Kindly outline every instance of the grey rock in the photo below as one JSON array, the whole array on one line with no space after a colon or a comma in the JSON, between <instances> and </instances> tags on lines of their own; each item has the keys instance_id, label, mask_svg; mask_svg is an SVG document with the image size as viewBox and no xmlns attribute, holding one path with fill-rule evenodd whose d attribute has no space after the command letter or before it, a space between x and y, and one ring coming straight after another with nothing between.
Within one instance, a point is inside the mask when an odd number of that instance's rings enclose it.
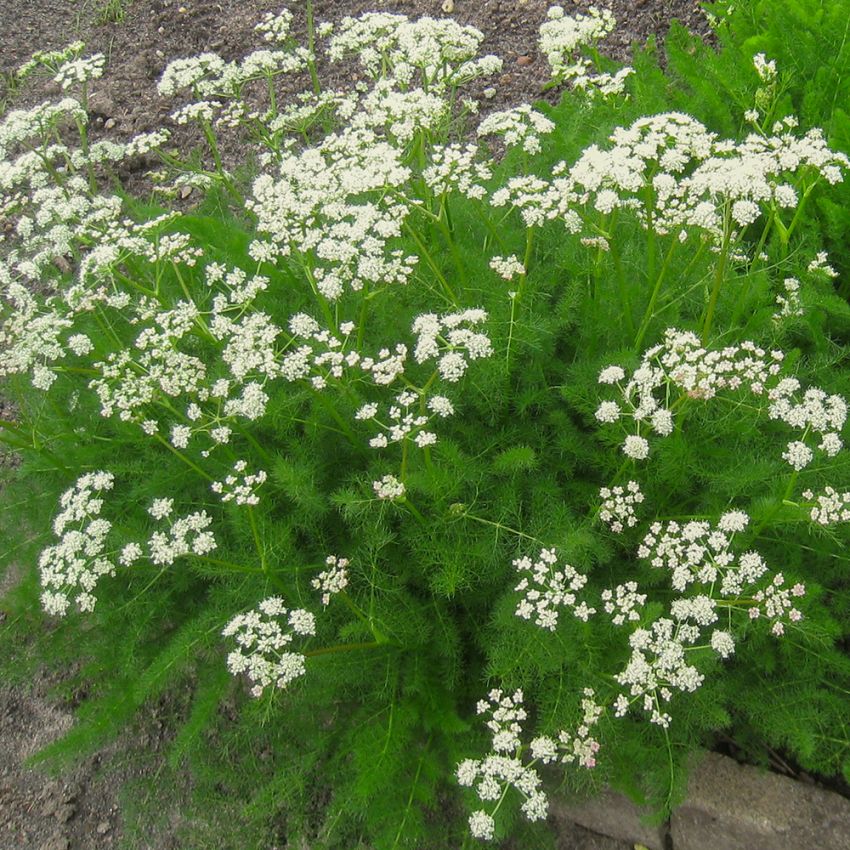
<instances>
[{"instance_id":1,"label":"grey rock","mask_svg":"<svg viewBox=\"0 0 850 850\"><path fill-rule=\"evenodd\" d=\"M675 850L799 850L806 847L821 850L847 850L850 846L850 800L815 786L740 764L727 757L709 753L691 774L687 801L672 814L671 834Z\"/></svg>"},{"instance_id":2,"label":"grey rock","mask_svg":"<svg viewBox=\"0 0 850 850\"><path fill-rule=\"evenodd\" d=\"M607 791L589 800L576 803L550 798L550 810L558 822L577 823L584 828L619 841L644 844L650 850L664 850L666 830L664 826L648 826L641 820L647 813L642 811L624 795L611 791Z\"/></svg>"}]
</instances>

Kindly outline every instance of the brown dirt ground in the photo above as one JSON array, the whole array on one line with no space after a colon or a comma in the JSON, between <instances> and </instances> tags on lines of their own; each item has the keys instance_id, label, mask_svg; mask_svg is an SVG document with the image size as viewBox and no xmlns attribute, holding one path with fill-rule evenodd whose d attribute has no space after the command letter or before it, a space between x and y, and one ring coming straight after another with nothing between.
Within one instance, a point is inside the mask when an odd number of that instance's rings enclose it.
<instances>
[{"instance_id":1,"label":"brown dirt ground","mask_svg":"<svg viewBox=\"0 0 850 850\"><path fill-rule=\"evenodd\" d=\"M34 50L56 49L77 38L85 40L89 52L101 51L108 56L108 74L94 87L91 101L96 123L103 133L122 139L164 124L174 104L157 96L154 84L169 60L210 49L230 60L260 45L251 29L264 12L281 9L281 0L123 0L123 17L116 21L104 20L105 7L121 8L120 0L0 0L0 72L9 72L24 62ZM141 844L123 839L119 789L140 775L143 755L153 753L143 770L152 771L169 735L153 706L137 728L99 755L83 761L68 773L54 777L22 766L22 761L69 729L73 722L71 706L53 694L58 679L41 675L26 689L0 685L0 850L90 850L122 847L149 850L180 850L169 834L149 834ZM539 98L547 77L545 60L537 53L537 31L549 4L546 0L454 0L452 16L460 23L475 25L487 35L481 50L502 56L505 68L495 84L498 94L486 104L495 109ZM708 28L695 0L608 0L619 26L602 49L613 58L627 60L632 43L643 43L652 34L662 39L673 17L703 36ZM315 0L316 20L334 20L373 10L440 17L445 0ZM628 846L577 828L559 836L559 850L627 850ZM25 103L56 92L45 88L21 92L15 104ZM568 11L592 5L588 0L562 2ZM239 162L240 150L235 145L225 150L230 163ZM0 584L0 598L12 583L9 575ZM180 820L180 802L175 799L172 820ZM486 81L469 94L474 97L494 81ZM336 70L337 81L343 82L346 72Z\"/></svg>"}]
</instances>

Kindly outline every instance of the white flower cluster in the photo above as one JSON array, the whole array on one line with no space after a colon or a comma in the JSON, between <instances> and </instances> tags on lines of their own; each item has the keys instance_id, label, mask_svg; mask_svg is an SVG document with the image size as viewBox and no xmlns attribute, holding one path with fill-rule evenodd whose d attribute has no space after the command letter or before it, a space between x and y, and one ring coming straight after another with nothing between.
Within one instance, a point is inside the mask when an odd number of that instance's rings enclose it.
<instances>
[{"instance_id":1,"label":"white flower cluster","mask_svg":"<svg viewBox=\"0 0 850 850\"><path fill-rule=\"evenodd\" d=\"M406 91L399 91L394 80L377 80L371 90L361 100L349 126L354 128L381 129L397 146L404 146L411 142L419 132L436 130L447 118L449 104L443 97L417 88Z\"/></svg>"},{"instance_id":2,"label":"white flower cluster","mask_svg":"<svg viewBox=\"0 0 850 850\"><path fill-rule=\"evenodd\" d=\"M474 144L462 145L452 143L441 146L435 146L431 154L430 164L422 171L422 177L428 187L435 195L440 196L451 191L456 191L470 199L483 199L487 191L483 183L492 177L492 171L487 163L478 161L479 153L478 147Z\"/></svg>"},{"instance_id":3,"label":"white flower cluster","mask_svg":"<svg viewBox=\"0 0 850 850\"><path fill-rule=\"evenodd\" d=\"M489 263L490 268L492 269L504 279L508 281L512 280L516 276L525 274L525 269L523 265L515 255L511 255L506 257L498 256L494 256Z\"/></svg>"},{"instance_id":4,"label":"white flower cluster","mask_svg":"<svg viewBox=\"0 0 850 850\"><path fill-rule=\"evenodd\" d=\"M256 609L233 618L222 631L223 637L233 637L238 647L227 658L227 668L235 677L244 673L252 684L251 695L259 698L269 685L283 690L295 679L305 674L305 656L288 649L295 636L307 637L315 635L315 616L304 609L288 610L280 597L270 597L260 602ZM285 619L288 629L280 624Z\"/></svg>"},{"instance_id":5,"label":"white flower cluster","mask_svg":"<svg viewBox=\"0 0 850 850\"><path fill-rule=\"evenodd\" d=\"M54 82L59 84L64 91L88 81L102 77L106 60L104 54L97 53L88 57L71 59L61 65L54 78Z\"/></svg>"},{"instance_id":6,"label":"white flower cluster","mask_svg":"<svg viewBox=\"0 0 850 850\"><path fill-rule=\"evenodd\" d=\"M413 321L412 332L418 336L414 351L414 360L420 364L432 359L438 359L437 368L441 378L452 383L459 381L468 368L467 358L473 360L489 357L493 351L490 339L484 334L471 329L487 321L487 314L484 310L471 308L455 313L440 315L429 313L421 314Z\"/></svg>"},{"instance_id":7,"label":"white flower cluster","mask_svg":"<svg viewBox=\"0 0 850 850\"><path fill-rule=\"evenodd\" d=\"M246 505L251 506L259 504L259 497L256 491L267 479L267 473L262 470L255 473L246 474L247 466L247 461L239 459L235 462L233 468L233 474L228 475L223 482L217 480L211 484L211 489L221 496L222 502L234 501L238 505Z\"/></svg>"},{"instance_id":8,"label":"white flower cluster","mask_svg":"<svg viewBox=\"0 0 850 850\"><path fill-rule=\"evenodd\" d=\"M758 553L750 552L741 555L736 565L735 556L730 549L735 534L744 530L749 522L749 517L741 511L732 511L723 515L715 526L708 522L695 520L682 524L672 520L665 524L656 522L651 525L638 550L638 557L649 561L653 567L672 571L671 582L674 589L682 592L695 582L711 586L720 581L720 593L725 596L739 594L745 586L754 583L768 570Z\"/></svg>"},{"instance_id":9,"label":"white flower cluster","mask_svg":"<svg viewBox=\"0 0 850 850\"><path fill-rule=\"evenodd\" d=\"M782 573L777 573L771 583L753 595L754 600L758 604L750 608L749 615L751 619L757 619L763 615L772 620L771 630L774 635L779 636L783 635L785 630L785 619L794 624L802 619L802 612L794 606L794 599L805 595L805 586L798 582L790 588L784 587L784 577Z\"/></svg>"},{"instance_id":10,"label":"white flower cluster","mask_svg":"<svg viewBox=\"0 0 850 850\"><path fill-rule=\"evenodd\" d=\"M521 211L528 225L559 218L571 233L581 232L588 212L608 215L618 209L630 210L644 226L661 235L677 232L685 240L694 227L708 234L717 243L741 234L729 232L725 214L729 210L732 224L742 229L759 217L764 209L794 209L799 201L797 185L804 175L833 184L842 181L842 169L850 167L850 160L843 153L830 151L822 132L816 129L798 137L791 133L797 122L791 116L776 125L770 137L753 133L742 142L720 139L694 118L681 113L667 113L639 118L629 127L616 129L609 139L613 144L607 149L591 144L573 165L562 162L555 165L551 182L534 177L512 178L492 195L491 202L495 207L509 203Z\"/></svg>"},{"instance_id":11,"label":"white flower cluster","mask_svg":"<svg viewBox=\"0 0 850 850\"><path fill-rule=\"evenodd\" d=\"M820 274L833 279L839 275L832 266L828 263L828 256L827 252L823 251L817 254L815 258L811 261L807 267L807 271L814 274Z\"/></svg>"},{"instance_id":12,"label":"white flower cluster","mask_svg":"<svg viewBox=\"0 0 850 850\"><path fill-rule=\"evenodd\" d=\"M382 500L393 501L401 499L405 495L406 489L404 484L391 474L386 474L379 480L373 481L373 489L378 499Z\"/></svg>"},{"instance_id":13,"label":"white flower cluster","mask_svg":"<svg viewBox=\"0 0 850 850\"><path fill-rule=\"evenodd\" d=\"M479 799L486 803L497 803L511 786L525 798L521 808L526 818L531 821L544 820L548 812L548 800L541 788L541 778L533 767L523 763L521 735L523 722L528 717L523 705L523 694L521 690L506 696L501 689L493 689L488 696L488 700L481 700L477 705L477 714L491 716L486 724L492 735L492 752L482 759L466 759L457 766L456 775L460 786L474 787ZM495 824L493 816L482 809L473 813L469 819L470 831L474 837L485 840L493 840Z\"/></svg>"},{"instance_id":14,"label":"white flower cluster","mask_svg":"<svg viewBox=\"0 0 850 850\"><path fill-rule=\"evenodd\" d=\"M607 9L601 10L594 6L589 7L586 14L566 15L562 6L556 5L549 8L546 21L539 29L539 44L541 52L546 55L554 79L559 82L570 82L576 88L592 92L597 91L603 94L616 94L622 92L626 78L634 71L627 66L614 75L606 73L592 74L593 62L580 54L583 47L593 47L613 30L616 22L612 13Z\"/></svg>"},{"instance_id":15,"label":"white flower cluster","mask_svg":"<svg viewBox=\"0 0 850 850\"><path fill-rule=\"evenodd\" d=\"M395 403L388 408L389 423L385 424L378 420L378 405L374 403L366 403L354 414L357 420L370 420L380 427L381 431L368 442L372 448L384 448L390 443L404 441L410 437L417 447L422 448L437 443L437 436L433 431L423 430L432 418L422 412L426 407L435 415L444 418L453 414L454 408L448 398L438 395L432 396L426 402L424 396L410 390L404 390L395 399ZM411 407L420 402L420 411L412 411Z\"/></svg>"},{"instance_id":16,"label":"white flower cluster","mask_svg":"<svg viewBox=\"0 0 850 850\"><path fill-rule=\"evenodd\" d=\"M289 329L295 339L306 341L283 356L280 362L280 374L289 381L308 379L315 390L325 389L330 379L341 379L346 366L352 367L358 365L361 360L360 354L355 351L344 353L345 343L354 329L353 323L343 323L340 329L341 339L319 325L315 320L303 313L297 313L290 318Z\"/></svg>"},{"instance_id":17,"label":"white flower cluster","mask_svg":"<svg viewBox=\"0 0 850 850\"><path fill-rule=\"evenodd\" d=\"M403 223L409 211L407 205L394 199L394 192L402 192L411 172L403 162L404 149L384 140L374 130L348 127L338 133L329 134L315 147L283 153L277 178L267 174L259 176L253 184L253 196L245 204L257 216L259 229L266 233L280 255L313 256L312 283L323 298L337 301L347 289L357 292L367 285L405 284L412 273L417 257L388 248L389 239L400 235Z\"/></svg>"},{"instance_id":18,"label":"white flower cluster","mask_svg":"<svg viewBox=\"0 0 850 850\"><path fill-rule=\"evenodd\" d=\"M822 435L817 448L829 457L837 455L844 446L840 434L846 422L848 409L845 399L837 394L830 395L818 388L810 388L804 391L799 402L794 397L802 387L796 378L789 377L782 380L766 394L770 402L768 414L771 419L783 421L792 428L803 431L803 438L811 432ZM800 470L812 461L815 452L802 440L789 442L782 456L795 470Z\"/></svg>"},{"instance_id":19,"label":"white flower cluster","mask_svg":"<svg viewBox=\"0 0 850 850\"><path fill-rule=\"evenodd\" d=\"M556 569L558 559L554 549L542 549L535 562L527 556L513 560L514 566L523 577L514 590L524 594L516 609L516 615L528 621L533 616L535 625L554 632L558 622L560 608L570 608L578 619L585 621L596 611L584 602L577 602L576 592L581 590L587 582L587 577L579 573L570 565L564 565L562 569Z\"/></svg>"},{"instance_id":20,"label":"white flower cluster","mask_svg":"<svg viewBox=\"0 0 850 850\"><path fill-rule=\"evenodd\" d=\"M408 88L419 73L423 86L439 93L483 75L497 73L503 63L496 57L475 58L484 35L472 26L461 26L453 20L424 17L412 22L404 15L374 12L364 14L356 18L344 17L329 42L328 55L335 62L355 53L370 78L388 77Z\"/></svg>"},{"instance_id":21,"label":"white flower cluster","mask_svg":"<svg viewBox=\"0 0 850 850\"><path fill-rule=\"evenodd\" d=\"M803 490L802 497L810 501L817 498L817 504L812 507L810 514L811 520L821 525L826 526L841 522L850 522L850 492L840 493L830 486L826 486L823 492L817 495L811 490Z\"/></svg>"},{"instance_id":22,"label":"white flower cluster","mask_svg":"<svg viewBox=\"0 0 850 850\"><path fill-rule=\"evenodd\" d=\"M618 626L630 622L636 622L640 620L640 608L646 603L647 595L638 593L638 586L636 582L630 581L616 587L613 592L609 589L604 590L601 595L604 605L605 612L612 615L612 622Z\"/></svg>"},{"instance_id":23,"label":"white flower cluster","mask_svg":"<svg viewBox=\"0 0 850 850\"><path fill-rule=\"evenodd\" d=\"M212 518L203 510L172 519L173 499L156 499L152 504L148 511L153 518L158 520L167 519L169 526L168 532L157 531L152 534L148 542L150 561L155 565L172 565L176 559L192 554L202 556L216 549L217 545L213 532L208 530L212 523ZM128 565L141 555L141 548L136 546L122 552L122 564Z\"/></svg>"},{"instance_id":24,"label":"white flower cluster","mask_svg":"<svg viewBox=\"0 0 850 850\"><path fill-rule=\"evenodd\" d=\"M282 9L279 13L269 12L265 13L260 23L253 28L263 34L264 41L271 42L275 42L279 44L285 44L290 37L290 31L293 18L293 13L286 9Z\"/></svg>"},{"instance_id":25,"label":"white flower cluster","mask_svg":"<svg viewBox=\"0 0 850 850\"><path fill-rule=\"evenodd\" d=\"M789 277L784 280L783 285L784 293L776 296L776 303L779 308L778 312L774 313L773 319L778 321L784 318L804 316L804 312L800 296L800 289L801 285L799 280L793 277Z\"/></svg>"},{"instance_id":26,"label":"white flower cluster","mask_svg":"<svg viewBox=\"0 0 850 850\"><path fill-rule=\"evenodd\" d=\"M540 136L552 132L555 128L554 123L526 104L509 110L491 113L478 124L477 136L499 135L503 137L506 146L510 148L520 145L527 154L537 154L541 149Z\"/></svg>"},{"instance_id":27,"label":"white flower cluster","mask_svg":"<svg viewBox=\"0 0 850 850\"><path fill-rule=\"evenodd\" d=\"M776 79L777 73L776 64L774 60L767 60L764 53L759 53L753 56L753 64L760 79L764 82L769 83Z\"/></svg>"},{"instance_id":28,"label":"white flower cluster","mask_svg":"<svg viewBox=\"0 0 850 850\"><path fill-rule=\"evenodd\" d=\"M63 493L60 499L61 512L53 520L53 532L61 541L44 549L39 556L40 583L42 587L41 604L48 614L63 616L73 599L81 612L91 612L97 602L93 592L102 575L115 575L115 565L106 551L106 539L112 527L110 522L100 517L104 501L102 495L113 488L115 478L110 472L98 471L81 476L73 487Z\"/></svg>"},{"instance_id":29,"label":"white flower cluster","mask_svg":"<svg viewBox=\"0 0 850 850\"><path fill-rule=\"evenodd\" d=\"M313 588L322 592L321 602L325 607L329 604L331 596L343 591L348 584L348 571L349 559L341 558L331 554L325 561L328 569L321 572L310 582Z\"/></svg>"},{"instance_id":30,"label":"white flower cluster","mask_svg":"<svg viewBox=\"0 0 850 850\"><path fill-rule=\"evenodd\" d=\"M672 718L662 707L662 703L670 701L674 691L692 692L698 689L704 680L704 675L686 661L686 649L695 643L701 633L697 625L677 623L667 618L659 618L648 629L638 628L629 637L632 654L625 668L614 677L619 684L628 688L631 700L622 693L615 702L615 716L623 716L627 712L631 702L640 699L644 711L650 715L650 722L667 728Z\"/></svg>"},{"instance_id":31,"label":"white flower cluster","mask_svg":"<svg viewBox=\"0 0 850 850\"><path fill-rule=\"evenodd\" d=\"M780 636L784 631L783 617L796 622L802 614L791 606L790 596L802 596L805 592L804 585L797 583L790 591L783 589L784 579L781 573L775 574L766 585L758 586L768 573L768 567L761 555L752 550L736 556L731 549L735 534L744 530L750 520L743 511L731 511L722 516L715 527L704 521L692 521L682 525L674 521L652 525L638 550L638 556L648 560L653 567L671 570L671 583L674 589L682 592L695 582L719 593L719 600L703 595L676 601L671 610L679 620L692 619L699 627L708 625L717 619L716 608L727 600L739 606L748 604L750 617L755 619L763 615L772 621L772 632ZM739 597L752 594L753 603Z\"/></svg>"},{"instance_id":32,"label":"white flower cluster","mask_svg":"<svg viewBox=\"0 0 850 850\"><path fill-rule=\"evenodd\" d=\"M614 533L621 533L625 527L634 527L637 522L634 506L644 501L644 496L637 481L630 480L625 488L619 485L612 488L604 487L600 489L599 494L603 501L602 502L599 515L600 519L608 525Z\"/></svg>"},{"instance_id":33,"label":"white flower cluster","mask_svg":"<svg viewBox=\"0 0 850 850\"><path fill-rule=\"evenodd\" d=\"M712 399L722 390L746 390L759 399L767 399L768 418L782 421L792 428L802 432L801 439L789 442L782 457L797 470L804 468L814 458L814 451L803 441L812 431L822 436L817 448L831 458L844 447L840 435L846 421L848 410L846 401L839 395L829 395L816 387L805 390L800 401L794 397L802 388L797 378L778 378L784 356L781 351L768 352L749 341L717 350L704 349L695 334L668 328L663 343L648 349L629 380L619 366L608 367L601 372L599 382L603 384L617 384L621 397L619 401L602 401L595 414L597 421L611 424L626 416L631 417L639 428L645 423L659 436L668 436L673 430L672 406L676 400L674 390L691 399ZM642 459L649 455L649 442L641 435L628 435L622 449L631 458ZM665 407L659 400L665 398Z\"/></svg>"},{"instance_id":34,"label":"white flower cluster","mask_svg":"<svg viewBox=\"0 0 850 850\"><path fill-rule=\"evenodd\" d=\"M596 754L600 748L599 742L593 735L593 730L605 710L596 702L594 689L585 688L581 702L582 720L573 735L563 730L559 732L557 741L547 736L541 736L533 740L530 745L533 757L547 764L556 760L563 764L577 764L582 767L590 769L596 766Z\"/></svg>"}]
</instances>

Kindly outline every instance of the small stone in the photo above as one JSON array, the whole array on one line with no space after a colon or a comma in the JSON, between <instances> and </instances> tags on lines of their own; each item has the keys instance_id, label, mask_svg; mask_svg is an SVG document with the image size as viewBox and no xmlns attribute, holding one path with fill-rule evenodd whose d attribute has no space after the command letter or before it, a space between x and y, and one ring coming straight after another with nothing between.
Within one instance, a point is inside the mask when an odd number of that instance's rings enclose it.
<instances>
[{"instance_id":1,"label":"small stone","mask_svg":"<svg viewBox=\"0 0 850 850\"><path fill-rule=\"evenodd\" d=\"M183 6L179 6L177 10L179 14L186 14L188 11L187 7Z\"/></svg>"},{"instance_id":2,"label":"small stone","mask_svg":"<svg viewBox=\"0 0 850 850\"><path fill-rule=\"evenodd\" d=\"M533 59L527 55L521 55L516 60L516 64L520 66L527 66L533 63Z\"/></svg>"},{"instance_id":3,"label":"small stone","mask_svg":"<svg viewBox=\"0 0 850 850\"><path fill-rule=\"evenodd\" d=\"M113 129L116 125L116 122L114 118L108 118L104 124L104 129L109 130Z\"/></svg>"},{"instance_id":4,"label":"small stone","mask_svg":"<svg viewBox=\"0 0 850 850\"><path fill-rule=\"evenodd\" d=\"M188 198L192 193L194 187L188 186L183 186L180 191L180 198L184 200Z\"/></svg>"},{"instance_id":5,"label":"small stone","mask_svg":"<svg viewBox=\"0 0 850 850\"><path fill-rule=\"evenodd\" d=\"M442 11L447 14L451 14L454 10L454 0L444 0L441 7Z\"/></svg>"},{"instance_id":6,"label":"small stone","mask_svg":"<svg viewBox=\"0 0 850 850\"><path fill-rule=\"evenodd\" d=\"M97 834L101 835L105 835L111 828L111 824L107 821L102 821L97 824L96 829Z\"/></svg>"}]
</instances>

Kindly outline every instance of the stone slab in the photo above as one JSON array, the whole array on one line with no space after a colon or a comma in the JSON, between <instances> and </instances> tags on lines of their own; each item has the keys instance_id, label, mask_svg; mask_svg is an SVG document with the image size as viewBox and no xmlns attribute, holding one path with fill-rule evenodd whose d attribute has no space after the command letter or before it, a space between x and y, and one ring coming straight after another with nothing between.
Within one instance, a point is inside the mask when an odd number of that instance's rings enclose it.
<instances>
[{"instance_id":1,"label":"stone slab","mask_svg":"<svg viewBox=\"0 0 850 850\"><path fill-rule=\"evenodd\" d=\"M724 756L708 752L690 776L687 801L674 811L671 820L671 836L674 850L818 850L848 850L850 846L850 800L832 792L738 763Z\"/></svg>"},{"instance_id":2,"label":"stone slab","mask_svg":"<svg viewBox=\"0 0 850 850\"><path fill-rule=\"evenodd\" d=\"M664 850L666 831L664 826L648 826L641 821L646 814L625 796L609 790L589 800L578 803L570 803L550 797L550 810L557 821L563 824L576 823L588 830L607 836L618 841L632 844L639 843L652 850ZM711 850L719 850L716 846Z\"/></svg>"}]
</instances>

